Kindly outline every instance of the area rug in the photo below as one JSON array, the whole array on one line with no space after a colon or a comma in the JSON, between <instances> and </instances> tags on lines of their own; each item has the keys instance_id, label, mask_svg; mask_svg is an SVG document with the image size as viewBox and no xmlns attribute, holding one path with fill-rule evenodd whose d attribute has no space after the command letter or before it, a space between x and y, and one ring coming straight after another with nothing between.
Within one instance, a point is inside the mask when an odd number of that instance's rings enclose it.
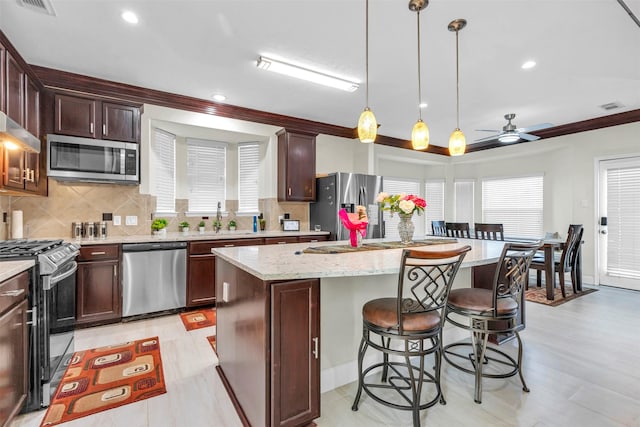
<instances>
[{"instance_id":1,"label":"area rug","mask_svg":"<svg viewBox=\"0 0 640 427\"><path fill-rule=\"evenodd\" d=\"M206 327L215 326L216 324L216 312L215 308L208 308L206 309L201 309L194 311L183 313L180 314L181 319L187 331L189 331Z\"/></svg>"},{"instance_id":2,"label":"area rug","mask_svg":"<svg viewBox=\"0 0 640 427\"><path fill-rule=\"evenodd\" d=\"M140 340L82 351L75 352L40 426L52 426L99 412L146 399L166 393L158 336Z\"/></svg>"},{"instance_id":3,"label":"area rug","mask_svg":"<svg viewBox=\"0 0 640 427\"><path fill-rule=\"evenodd\" d=\"M546 297L546 287L542 287L530 286L528 290L525 290L525 297L526 301L529 301L550 306L557 306L565 303L577 298L597 291L597 289L585 288L581 292L574 294L571 286L565 286L566 298L563 298L561 290L559 287L554 288L554 300L548 300Z\"/></svg>"},{"instance_id":4,"label":"area rug","mask_svg":"<svg viewBox=\"0 0 640 427\"><path fill-rule=\"evenodd\" d=\"M212 336L210 336L206 337L213 350L216 354L217 356L216 343L216 336L214 335Z\"/></svg>"}]
</instances>

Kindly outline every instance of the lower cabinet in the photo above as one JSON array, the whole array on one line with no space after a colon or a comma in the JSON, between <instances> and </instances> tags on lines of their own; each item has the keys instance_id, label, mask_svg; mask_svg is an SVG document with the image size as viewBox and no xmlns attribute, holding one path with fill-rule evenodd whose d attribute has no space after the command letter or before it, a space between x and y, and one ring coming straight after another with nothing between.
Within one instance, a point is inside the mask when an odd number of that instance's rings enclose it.
<instances>
[{"instance_id":1,"label":"lower cabinet","mask_svg":"<svg viewBox=\"0 0 640 427\"><path fill-rule=\"evenodd\" d=\"M9 424L11 419L20 411L27 397L28 383L28 373L27 310L28 306L27 297L29 286L29 272L24 272L0 283L0 354L0 396L0 425L4 426Z\"/></svg>"},{"instance_id":2,"label":"lower cabinet","mask_svg":"<svg viewBox=\"0 0 640 427\"><path fill-rule=\"evenodd\" d=\"M76 324L86 324L107 323L120 320L122 313L122 296L120 274L120 245L90 245L81 247L78 259L76 315Z\"/></svg>"}]
</instances>

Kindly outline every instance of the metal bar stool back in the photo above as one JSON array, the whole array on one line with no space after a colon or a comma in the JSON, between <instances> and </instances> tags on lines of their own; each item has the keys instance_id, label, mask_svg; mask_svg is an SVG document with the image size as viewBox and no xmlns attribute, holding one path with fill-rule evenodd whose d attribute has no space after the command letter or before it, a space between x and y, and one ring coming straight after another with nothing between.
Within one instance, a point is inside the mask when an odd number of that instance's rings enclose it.
<instances>
[{"instance_id":1,"label":"metal bar stool back","mask_svg":"<svg viewBox=\"0 0 640 427\"><path fill-rule=\"evenodd\" d=\"M465 255L471 249L469 245L445 251L427 251L404 249L402 253L396 297L374 299L364 304L362 312L363 318L363 334L358 353L358 389L352 408L356 412L363 391L377 402L396 409L412 411L413 425L420 426L419 411L435 405L439 401L445 403L440 384L440 371L442 351L441 339L444 309L455 276ZM382 352L382 361L363 368L365 354L369 348ZM434 372L428 372L425 368L425 358L434 354ZM381 375L369 375L375 372Z\"/></svg>"},{"instance_id":2,"label":"metal bar stool back","mask_svg":"<svg viewBox=\"0 0 640 427\"><path fill-rule=\"evenodd\" d=\"M527 283L530 263L534 255L541 245L540 241L532 243L511 243L505 244L497 265L493 280L492 289L474 288L456 289L451 291L446 309L445 319L456 326L471 331L471 342L455 342L444 347L444 358L455 368L475 376L475 386L474 401L481 404L482 392L482 378L505 378L519 374L524 391L529 392L521 370L523 346L519 333L518 319L519 307L523 302L523 291ZM514 333L518 343L517 359L493 346L488 346L489 334Z\"/></svg>"}]
</instances>

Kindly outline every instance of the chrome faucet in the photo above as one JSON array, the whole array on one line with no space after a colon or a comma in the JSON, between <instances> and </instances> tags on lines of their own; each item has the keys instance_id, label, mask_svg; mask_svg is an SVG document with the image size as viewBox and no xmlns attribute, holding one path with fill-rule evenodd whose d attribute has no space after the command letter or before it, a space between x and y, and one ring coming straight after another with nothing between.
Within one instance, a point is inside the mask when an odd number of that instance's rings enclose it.
<instances>
[{"instance_id":1,"label":"chrome faucet","mask_svg":"<svg viewBox=\"0 0 640 427\"><path fill-rule=\"evenodd\" d=\"M216 220L214 224L214 229L217 234L220 231L221 227L222 214L221 213L221 202L217 202Z\"/></svg>"}]
</instances>

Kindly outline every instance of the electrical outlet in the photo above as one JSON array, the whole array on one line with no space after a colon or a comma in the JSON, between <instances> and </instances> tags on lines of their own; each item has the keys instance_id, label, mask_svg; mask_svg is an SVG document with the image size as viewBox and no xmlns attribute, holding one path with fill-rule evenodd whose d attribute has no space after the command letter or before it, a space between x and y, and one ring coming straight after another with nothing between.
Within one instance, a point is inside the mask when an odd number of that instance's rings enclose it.
<instances>
[{"instance_id":1,"label":"electrical outlet","mask_svg":"<svg viewBox=\"0 0 640 427\"><path fill-rule=\"evenodd\" d=\"M120 226L121 224L121 216L119 215L114 215L112 221L114 226Z\"/></svg>"},{"instance_id":2,"label":"electrical outlet","mask_svg":"<svg viewBox=\"0 0 640 427\"><path fill-rule=\"evenodd\" d=\"M125 225L130 226L137 226L137 216L133 215L134 216L126 216L125 219Z\"/></svg>"}]
</instances>

